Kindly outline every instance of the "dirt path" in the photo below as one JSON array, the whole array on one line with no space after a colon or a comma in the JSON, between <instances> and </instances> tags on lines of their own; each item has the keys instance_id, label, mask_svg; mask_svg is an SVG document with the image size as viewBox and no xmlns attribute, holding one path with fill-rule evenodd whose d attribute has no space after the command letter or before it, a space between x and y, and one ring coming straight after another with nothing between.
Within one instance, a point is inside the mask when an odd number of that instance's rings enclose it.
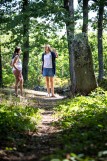
<instances>
[{"instance_id":1,"label":"dirt path","mask_svg":"<svg viewBox=\"0 0 107 161\"><path fill-rule=\"evenodd\" d=\"M51 161L46 159L48 155L52 154L57 148L61 149L60 145L60 142L58 142L58 138L61 130L54 126L53 125L54 122L58 120L57 119L54 114L54 109L53 109L60 99L61 100L65 98L65 97L57 95L56 96L55 98L50 98L46 97L46 93L44 92L35 91L31 90L25 90L25 97L21 98L20 97L20 101L23 101L23 103L27 101L32 104L32 101L30 100L35 100L33 106L39 107L39 108L43 109L43 112L41 113L42 119L41 123L38 125L38 129L37 133L34 133L27 136L25 137L27 138L25 142L21 148L20 145L17 149L17 151L3 151L4 154L3 155L2 160L9 161ZM4 89L4 93L8 95L8 91L10 94L10 90ZM12 90L11 93L12 95Z\"/></svg>"},{"instance_id":2,"label":"dirt path","mask_svg":"<svg viewBox=\"0 0 107 161\"><path fill-rule=\"evenodd\" d=\"M39 136L43 135L47 135L58 131L60 130L58 129L53 126L52 127L52 123L56 121L58 119L54 118L53 114L53 110L45 110L42 114L42 125L41 123L38 127L38 134Z\"/></svg>"}]
</instances>

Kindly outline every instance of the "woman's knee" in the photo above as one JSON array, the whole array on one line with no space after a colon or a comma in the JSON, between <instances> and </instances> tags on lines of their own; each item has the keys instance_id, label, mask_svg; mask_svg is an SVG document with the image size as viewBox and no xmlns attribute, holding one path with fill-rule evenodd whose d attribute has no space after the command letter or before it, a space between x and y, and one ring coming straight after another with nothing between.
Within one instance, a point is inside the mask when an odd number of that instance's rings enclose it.
<instances>
[{"instance_id":1,"label":"woman's knee","mask_svg":"<svg viewBox=\"0 0 107 161\"><path fill-rule=\"evenodd\" d=\"M18 85L19 81L16 77L16 80L15 85Z\"/></svg>"},{"instance_id":2,"label":"woman's knee","mask_svg":"<svg viewBox=\"0 0 107 161\"><path fill-rule=\"evenodd\" d=\"M20 80L20 85L23 85L23 80L24 79Z\"/></svg>"},{"instance_id":3,"label":"woman's knee","mask_svg":"<svg viewBox=\"0 0 107 161\"><path fill-rule=\"evenodd\" d=\"M52 84L54 80L53 77L50 77L50 81Z\"/></svg>"},{"instance_id":4,"label":"woman's knee","mask_svg":"<svg viewBox=\"0 0 107 161\"><path fill-rule=\"evenodd\" d=\"M46 77L46 82L49 83L49 77Z\"/></svg>"}]
</instances>

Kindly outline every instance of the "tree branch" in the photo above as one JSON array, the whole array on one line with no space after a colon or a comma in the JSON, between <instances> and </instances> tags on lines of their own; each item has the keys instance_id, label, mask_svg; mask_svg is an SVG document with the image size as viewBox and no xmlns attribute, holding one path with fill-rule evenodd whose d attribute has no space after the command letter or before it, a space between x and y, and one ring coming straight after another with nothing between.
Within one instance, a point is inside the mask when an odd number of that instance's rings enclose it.
<instances>
[{"instance_id":1,"label":"tree branch","mask_svg":"<svg viewBox=\"0 0 107 161\"><path fill-rule=\"evenodd\" d=\"M93 0L91 1L98 2L98 0L97 0Z\"/></svg>"}]
</instances>

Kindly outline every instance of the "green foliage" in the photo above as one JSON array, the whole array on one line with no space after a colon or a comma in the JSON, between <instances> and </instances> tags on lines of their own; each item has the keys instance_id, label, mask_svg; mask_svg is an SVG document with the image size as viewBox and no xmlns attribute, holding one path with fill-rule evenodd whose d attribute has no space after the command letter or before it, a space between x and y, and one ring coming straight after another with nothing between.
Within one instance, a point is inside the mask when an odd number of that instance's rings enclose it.
<instances>
[{"instance_id":1,"label":"green foliage","mask_svg":"<svg viewBox=\"0 0 107 161\"><path fill-rule=\"evenodd\" d=\"M49 43L52 47L56 48L57 51L59 55L56 65L57 67L56 75L64 81L70 77L69 72L69 58L67 38L66 33L63 37L61 31L65 30L66 32L65 26L65 22L68 18L66 12L66 16L64 16L65 12L65 10L63 7L63 1L61 0L55 1L57 0L51 1L29 1L29 6L27 9L27 14L26 12L22 14L22 1L20 0L19 1L7 0L7 2L3 1L1 5L2 17L1 25L2 33L1 37L2 41L1 44L1 48L3 71L3 82L4 86L9 86L14 83L14 77L12 74L11 69L9 65L10 60L16 45L20 45L22 48L22 58L23 56L24 49L23 44L23 20L25 20L25 17L29 18L29 61L28 78L27 87L31 88L35 86L36 85L43 85L44 83L41 73L41 56L44 49L42 47L45 43ZM90 34L92 33L89 32L89 40L93 54L93 61L95 72L97 78L98 72L98 56L97 37L95 33ZM104 67L104 74L106 77L107 73L107 38L106 33L104 33L103 42ZM82 5L80 5L76 12L74 17L75 21L82 18L80 12L82 12L80 8L81 8ZM96 4L93 2L89 4L90 9L93 10L97 9ZM104 28L104 32L105 30L107 28ZM95 18L95 22L96 20L96 16ZM94 25L97 23L93 23Z\"/></svg>"},{"instance_id":2,"label":"green foliage","mask_svg":"<svg viewBox=\"0 0 107 161\"><path fill-rule=\"evenodd\" d=\"M37 124L40 119L40 112L39 110L32 107L24 106L16 105L18 106L12 105L0 104L0 140L5 139L3 140L7 139L7 140L11 138L12 136L13 138L17 135L21 133L36 131L37 129Z\"/></svg>"},{"instance_id":3,"label":"green foliage","mask_svg":"<svg viewBox=\"0 0 107 161\"><path fill-rule=\"evenodd\" d=\"M106 90L107 90L107 79L105 78L103 79L102 80L99 84L99 86Z\"/></svg>"},{"instance_id":4,"label":"green foliage","mask_svg":"<svg viewBox=\"0 0 107 161\"><path fill-rule=\"evenodd\" d=\"M96 89L96 90L92 92L89 96L78 96L70 100L68 100L64 101L61 105L56 108L55 107L56 113L56 117L60 118L59 119L59 121L54 125L60 127L64 130L63 131L59 137L59 141L62 146L62 150L57 151L60 159L61 158L68 153L72 159L72 155L71 153L79 154L83 154L83 158L78 158L78 154L77 156L76 154L73 160L78 161L76 160L85 161L92 161L96 160L101 157L106 157L106 153L104 156L102 153L106 151L107 133L107 92L99 88ZM99 156L100 152L101 153L103 155ZM54 158L58 158L58 157L54 157ZM92 158L94 159L89 159Z\"/></svg>"},{"instance_id":5,"label":"green foliage","mask_svg":"<svg viewBox=\"0 0 107 161\"><path fill-rule=\"evenodd\" d=\"M96 34L92 32L91 34L90 32L89 39L89 43L91 48L93 60L94 70L97 78L98 74L99 67L98 62L98 52L97 39ZM104 74L105 78L107 74L107 62L106 64L107 60L107 36L105 32L103 35L103 54L104 68Z\"/></svg>"},{"instance_id":6,"label":"green foliage","mask_svg":"<svg viewBox=\"0 0 107 161\"><path fill-rule=\"evenodd\" d=\"M93 159L88 157L84 157L84 155L82 154L77 155L74 153L70 153L72 154L67 154L66 157L66 159L53 159L50 161L96 161Z\"/></svg>"},{"instance_id":7,"label":"green foliage","mask_svg":"<svg viewBox=\"0 0 107 161\"><path fill-rule=\"evenodd\" d=\"M83 126L88 128L89 127L92 125L96 125L98 123L98 119L105 119L101 116L100 117L99 116L102 112L102 116L104 111L105 115L107 111L106 106L107 108L107 93L105 93L102 91L96 91L99 93L91 92L93 93L89 96L85 97L84 96L76 97L76 98L72 100L67 102L66 104L60 105L59 109L60 113L60 117L62 117L60 124L63 128L68 128L77 124L81 127L82 126L83 128ZM99 117L98 118L97 118L95 117ZM96 114L97 112L97 115ZM74 117L71 117L72 116Z\"/></svg>"},{"instance_id":8,"label":"green foliage","mask_svg":"<svg viewBox=\"0 0 107 161\"><path fill-rule=\"evenodd\" d=\"M39 26L41 30L46 30L46 36L44 36L44 32L43 32L39 34L38 35L34 27L33 27L32 32L31 34L30 32L30 45L29 64L29 71L27 87L32 88L37 85L44 85L44 80L41 73L41 68L42 60L41 62L42 53L44 52L44 48L42 47L44 44L45 43L50 43L52 47L56 49L58 53L58 57L56 60L56 76L62 80L63 81L69 79L69 55L67 47L67 43L66 36L58 37L58 35L53 33L54 32L50 31L50 35L47 34L49 33L46 29L42 29L44 28L44 24L42 27L42 21L41 24L37 27L39 28ZM9 41L11 41L12 32L8 35L2 35L2 43L3 43L7 43L7 46L4 47L3 44L2 45L2 54L3 74L3 83L5 86L9 86L13 84L15 80L13 75L12 70L9 64L14 50L14 43L9 44ZM93 63L96 76L97 78L98 72L98 60L97 45L97 41L96 36L94 33L90 33L89 38L89 42L91 47L93 59ZM103 44L104 46L104 73L106 77L107 71L107 49L107 45L106 40L107 42L106 34L104 34ZM23 47L22 49L21 60L23 56ZM35 25L34 20L32 23L34 23L33 25L34 26ZM40 30L38 29L37 31L40 32Z\"/></svg>"},{"instance_id":9,"label":"green foliage","mask_svg":"<svg viewBox=\"0 0 107 161\"><path fill-rule=\"evenodd\" d=\"M44 79L42 76L41 71L42 61L41 62L42 55L43 51L44 53L44 48L42 47L44 44L45 43L50 43L53 49L54 47L58 53L58 57L56 60L56 76L60 78L62 82L69 78L69 57L68 53L66 37L59 38L57 34L53 34L51 31L51 34L45 37L43 31L41 34L37 34L37 32L33 29L35 29L34 26L32 30L33 34L30 34L30 46L29 51L30 49L29 56L29 62L28 66L29 70L28 69L29 74L28 77L27 88L33 88L38 85L44 85ZM8 49L8 44L4 47L2 46L2 55L3 73L3 84L6 86L11 86L13 83L14 85L15 79L12 70L11 66L10 68L10 63L12 55L14 51L14 43L11 43ZM5 43L9 43L9 39L11 41L10 37L12 36L12 33L8 34L10 35L2 35L3 44ZM23 60L23 47L22 49L21 60ZM45 26L41 24L39 27L41 26L41 32L43 28ZM48 30L46 34L49 34ZM38 32L40 32L39 30L38 28Z\"/></svg>"}]
</instances>

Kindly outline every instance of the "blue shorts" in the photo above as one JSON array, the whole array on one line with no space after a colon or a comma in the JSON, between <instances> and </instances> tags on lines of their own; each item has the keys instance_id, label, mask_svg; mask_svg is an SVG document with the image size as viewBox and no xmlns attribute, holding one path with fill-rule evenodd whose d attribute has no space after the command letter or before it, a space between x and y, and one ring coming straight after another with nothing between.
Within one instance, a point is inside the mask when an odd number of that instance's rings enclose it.
<instances>
[{"instance_id":1,"label":"blue shorts","mask_svg":"<svg viewBox=\"0 0 107 161\"><path fill-rule=\"evenodd\" d=\"M54 77L54 70L51 68L43 68L43 76Z\"/></svg>"}]
</instances>

